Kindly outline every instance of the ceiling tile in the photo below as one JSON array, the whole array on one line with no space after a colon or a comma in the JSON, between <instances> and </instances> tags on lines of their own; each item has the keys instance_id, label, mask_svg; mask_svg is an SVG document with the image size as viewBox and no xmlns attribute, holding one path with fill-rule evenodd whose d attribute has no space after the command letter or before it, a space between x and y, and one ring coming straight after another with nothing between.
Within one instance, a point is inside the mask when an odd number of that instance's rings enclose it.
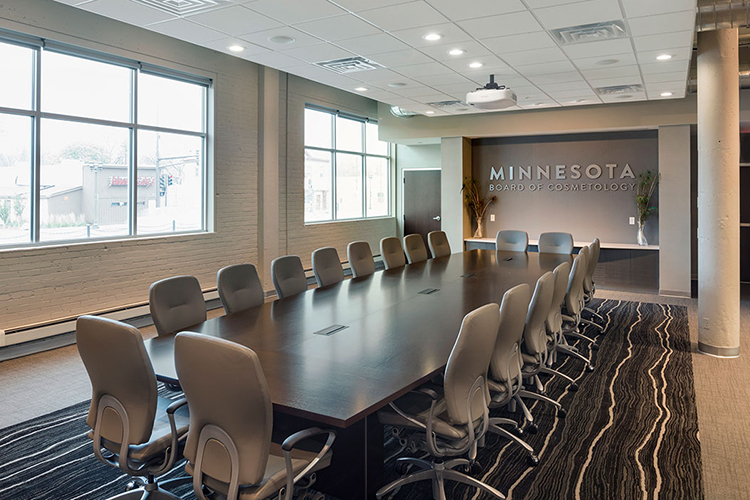
<instances>
[{"instance_id":1,"label":"ceiling tile","mask_svg":"<svg viewBox=\"0 0 750 500\"><path fill-rule=\"evenodd\" d=\"M322 43L321 39L312 36L289 26L283 26L278 28L258 32L249 34L241 35L240 38L272 50L286 50ZM294 38L294 42L283 44L275 43L269 40L271 37L284 36Z\"/></svg>"},{"instance_id":2,"label":"ceiling tile","mask_svg":"<svg viewBox=\"0 0 750 500\"><path fill-rule=\"evenodd\" d=\"M443 61L444 65L468 77L473 78L473 75L480 74L487 75L489 71L501 68L506 68L509 66L496 56L490 54L489 55L453 60ZM471 68L469 65L473 63L481 63L482 66L478 68Z\"/></svg>"},{"instance_id":3,"label":"ceiling tile","mask_svg":"<svg viewBox=\"0 0 750 500\"><path fill-rule=\"evenodd\" d=\"M325 0L305 0L301 2L297 0L256 0L245 5L254 11L286 24L293 24L333 16L346 14L345 10Z\"/></svg>"},{"instance_id":4,"label":"ceiling tile","mask_svg":"<svg viewBox=\"0 0 750 500\"><path fill-rule=\"evenodd\" d=\"M525 76L548 75L553 75L568 72L575 72L576 70L575 66L570 61L563 61L561 62L518 66L514 69Z\"/></svg>"},{"instance_id":5,"label":"ceiling tile","mask_svg":"<svg viewBox=\"0 0 750 500\"><path fill-rule=\"evenodd\" d=\"M583 80L578 81L561 83L550 83L540 84L539 87L543 92L548 93L567 91L573 91L584 94L592 91L590 85Z\"/></svg>"},{"instance_id":6,"label":"ceiling tile","mask_svg":"<svg viewBox=\"0 0 750 500\"><path fill-rule=\"evenodd\" d=\"M521 11L527 10L521 0L464 0L460 1L452 0L426 0L445 16L454 21L509 13Z\"/></svg>"},{"instance_id":7,"label":"ceiling tile","mask_svg":"<svg viewBox=\"0 0 750 500\"><path fill-rule=\"evenodd\" d=\"M248 42L242 39L235 37L230 37L206 42L202 42L202 46L235 56L246 58L255 55L272 52L271 50ZM233 52L228 49L228 47L234 45L239 45L246 48L240 53ZM298 60L296 64L300 64Z\"/></svg>"},{"instance_id":8,"label":"ceiling tile","mask_svg":"<svg viewBox=\"0 0 750 500\"><path fill-rule=\"evenodd\" d=\"M617 95L600 96L600 99L605 103L618 104L630 102L640 101L647 100L646 92L636 92L631 94Z\"/></svg>"},{"instance_id":9,"label":"ceiling tile","mask_svg":"<svg viewBox=\"0 0 750 500\"><path fill-rule=\"evenodd\" d=\"M529 8L534 9L563 5L585 1L590 1L588 0L525 0L525 2Z\"/></svg>"},{"instance_id":10,"label":"ceiling tile","mask_svg":"<svg viewBox=\"0 0 750 500\"><path fill-rule=\"evenodd\" d=\"M573 96L562 99L564 100L557 99L560 104L564 107L570 107L577 106L590 105L601 104L601 101L598 96L594 95L593 97L583 96L581 97L577 96Z\"/></svg>"},{"instance_id":11,"label":"ceiling tile","mask_svg":"<svg viewBox=\"0 0 750 500\"><path fill-rule=\"evenodd\" d=\"M406 44L389 34L382 33L372 35L364 36L336 41L336 45L353 52L364 56L368 56L373 54L410 49L409 45Z\"/></svg>"},{"instance_id":12,"label":"ceiling tile","mask_svg":"<svg viewBox=\"0 0 750 500\"><path fill-rule=\"evenodd\" d=\"M629 38L616 39L603 41L576 44L566 46L562 49L573 59L596 57L607 58L621 54L633 53L631 41Z\"/></svg>"},{"instance_id":13,"label":"ceiling tile","mask_svg":"<svg viewBox=\"0 0 750 500\"><path fill-rule=\"evenodd\" d=\"M397 75L397 79L389 78L384 80L378 79L371 80L369 83L391 92L397 92L401 89L408 88L420 88L426 85L422 83L399 75ZM405 85L393 87L389 85L393 83L405 84Z\"/></svg>"},{"instance_id":14,"label":"ceiling tile","mask_svg":"<svg viewBox=\"0 0 750 500\"><path fill-rule=\"evenodd\" d=\"M352 78L359 81L367 83L373 83L384 88L384 83L397 82L404 81L404 77L400 74L385 68L379 69L352 73ZM401 72L400 68L399 72Z\"/></svg>"},{"instance_id":15,"label":"ceiling tile","mask_svg":"<svg viewBox=\"0 0 750 500\"><path fill-rule=\"evenodd\" d=\"M361 17L371 22L386 31L393 31L431 25L434 24L444 23L449 20L432 7L426 3L420 0L418 1L363 11L358 13Z\"/></svg>"},{"instance_id":16,"label":"ceiling tile","mask_svg":"<svg viewBox=\"0 0 750 500\"><path fill-rule=\"evenodd\" d=\"M434 46L425 46L418 49L422 52L439 61L456 60L456 59L490 55L490 51L478 42L471 40L472 41L459 42ZM464 53L457 56L451 55L447 52L454 49L462 49Z\"/></svg>"},{"instance_id":17,"label":"ceiling tile","mask_svg":"<svg viewBox=\"0 0 750 500\"><path fill-rule=\"evenodd\" d=\"M160 10L126 0L98 0L78 5L79 8L108 17L139 26L143 26L161 21L175 18L175 16Z\"/></svg>"},{"instance_id":18,"label":"ceiling tile","mask_svg":"<svg viewBox=\"0 0 750 500\"><path fill-rule=\"evenodd\" d=\"M429 95L424 96L414 97L414 100L424 103L428 103L448 101L454 100L454 97L446 94L438 93L434 93Z\"/></svg>"},{"instance_id":19,"label":"ceiling tile","mask_svg":"<svg viewBox=\"0 0 750 500\"><path fill-rule=\"evenodd\" d=\"M626 77L617 77L601 79L592 79L588 81L592 88L609 87L613 86L628 85L638 85L642 84L641 76L628 76Z\"/></svg>"},{"instance_id":20,"label":"ceiling tile","mask_svg":"<svg viewBox=\"0 0 750 500\"><path fill-rule=\"evenodd\" d=\"M382 31L351 14L342 15L298 24L294 27L313 35L328 41L334 41L369 35L379 34Z\"/></svg>"},{"instance_id":21,"label":"ceiling tile","mask_svg":"<svg viewBox=\"0 0 750 500\"><path fill-rule=\"evenodd\" d=\"M552 29L609 21L622 19L623 16L619 4L617 0L591 0L587 1L551 7L534 9L534 13L545 28Z\"/></svg>"},{"instance_id":22,"label":"ceiling tile","mask_svg":"<svg viewBox=\"0 0 750 500\"><path fill-rule=\"evenodd\" d=\"M263 65L278 69L285 69L298 66L303 62L299 60L278 52L266 52L266 53L248 56L247 59Z\"/></svg>"},{"instance_id":23,"label":"ceiling tile","mask_svg":"<svg viewBox=\"0 0 750 500\"><path fill-rule=\"evenodd\" d=\"M434 75L439 75L452 72L451 70L445 66L436 62L429 63L407 66L398 68L398 72L410 78L416 78Z\"/></svg>"},{"instance_id":24,"label":"ceiling tile","mask_svg":"<svg viewBox=\"0 0 750 500\"><path fill-rule=\"evenodd\" d=\"M575 82L583 82L584 80L582 76L577 71L568 72L551 74L525 75L530 81L536 85Z\"/></svg>"},{"instance_id":25,"label":"ceiling tile","mask_svg":"<svg viewBox=\"0 0 750 500\"><path fill-rule=\"evenodd\" d=\"M597 96L589 86L585 87L587 88L581 89L546 91L553 99L557 100L562 99L566 100L571 99L585 99L585 98L598 100Z\"/></svg>"},{"instance_id":26,"label":"ceiling tile","mask_svg":"<svg viewBox=\"0 0 750 500\"><path fill-rule=\"evenodd\" d=\"M393 31L392 34L401 40L410 45L417 48L455 43L467 41L471 41L471 37L453 23L441 23L439 24L432 24L417 28ZM441 35L441 39L436 41L428 41L422 37L430 33L435 33Z\"/></svg>"},{"instance_id":27,"label":"ceiling tile","mask_svg":"<svg viewBox=\"0 0 750 500\"><path fill-rule=\"evenodd\" d=\"M627 17L630 18L648 16L672 12L676 12L690 10L695 10L696 6L696 0L661 0L657 1L653 0L621 0Z\"/></svg>"},{"instance_id":28,"label":"ceiling tile","mask_svg":"<svg viewBox=\"0 0 750 500\"><path fill-rule=\"evenodd\" d=\"M689 31L684 31L664 34L643 36L634 38L636 50L639 52L664 49L693 47L694 31Z\"/></svg>"},{"instance_id":29,"label":"ceiling tile","mask_svg":"<svg viewBox=\"0 0 750 500\"><path fill-rule=\"evenodd\" d=\"M529 33L507 36L484 39L482 41L488 48L498 54L502 55L508 53L547 48L556 47L555 43L548 33L541 31L539 32Z\"/></svg>"},{"instance_id":30,"label":"ceiling tile","mask_svg":"<svg viewBox=\"0 0 750 500\"><path fill-rule=\"evenodd\" d=\"M649 99L657 99L676 98L683 97L685 92L686 84L684 80L677 80L679 81L667 82L663 82L646 85L646 91ZM671 92L672 96L661 96L661 94L667 92Z\"/></svg>"},{"instance_id":31,"label":"ceiling tile","mask_svg":"<svg viewBox=\"0 0 750 500\"><path fill-rule=\"evenodd\" d=\"M537 64L555 62L566 61L568 60L565 54L557 47L552 47L550 48L546 48L503 54L503 60L513 67L520 65L531 64Z\"/></svg>"},{"instance_id":32,"label":"ceiling tile","mask_svg":"<svg viewBox=\"0 0 750 500\"><path fill-rule=\"evenodd\" d=\"M414 98L433 95L440 93L449 93L442 90L422 85L417 87L393 89L393 93L395 93L403 97Z\"/></svg>"},{"instance_id":33,"label":"ceiling tile","mask_svg":"<svg viewBox=\"0 0 750 500\"><path fill-rule=\"evenodd\" d=\"M203 43L208 41L226 38L226 34L207 28L184 19L176 19L146 26L147 29L169 36L194 43Z\"/></svg>"},{"instance_id":34,"label":"ceiling tile","mask_svg":"<svg viewBox=\"0 0 750 500\"><path fill-rule=\"evenodd\" d=\"M677 72L660 73L650 74L643 75L644 83L649 84L667 82L682 81L683 85L686 82L687 73L683 71L679 71Z\"/></svg>"},{"instance_id":35,"label":"ceiling tile","mask_svg":"<svg viewBox=\"0 0 750 500\"><path fill-rule=\"evenodd\" d=\"M414 0L336 0L336 3L342 7L353 12L357 12L381 7L385 7L403 3L407 3Z\"/></svg>"},{"instance_id":36,"label":"ceiling tile","mask_svg":"<svg viewBox=\"0 0 750 500\"><path fill-rule=\"evenodd\" d=\"M398 95L388 91L382 90L377 90L373 91L366 92L366 96L380 101L385 101L389 99L394 99L399 97Z\"/></svg>"},{"instance_id":37,"label":"ceiling tile","mask_svg":"<svg viewBox=\"0 0 750 500\"><path fill-rule=\"evenodd\" d=\"M628 22L631 36L635 37L659 34L674 31L689 31L694 28L696 15L694 9L686 11L634 18L628 18Z\"/></svg>"},{"instance_id":38,"label":"ceiling tile","mask_svg":"<svg viewBox=\"0 0 750 500\"><path fill-rule=\"evenodd\" d=\"M493 16L463 21L456 23L477 39L491 38L531 32L542 31L542 28L529 11L523 12Z\"/></svg>"},{"instance_id":39,"label":"ceiling tile","mask_svg":"<svg viewBox=\"0 0 750 500\"><path fill-rule=\"evenodd\" d=\"M436 86L439 85L466 84L474 85L473 81L457 73L453 72L449 73L427 76L428 77L423 77L422 81L428 82L428 84Z\"/></svg>"},{"instance_id":40,"label":"ceiling tile","mask_svg":"<svg viewBox=\"0 0 750 500\"><path fill-rule=\"evenodd\" d=\"M440 91L449 94L453 95L455 93L466 93L474 90L479 87L474 82L469 81L457 84L437 85L433 86Z\"/></svg>"},{"instance_id":41,"label":"ceiling tile","mask_svg":"<svg viewBox=\"0 0 750 500\"><path fill-rule=\"evenodd\" d=\"M619 54L615 56L607 57L601 57L601 56L586 58L577 58L575 61L576 66L581 70L590 69L596 69L620 66L634 65L638 64L635 54L631 53Z\"/></svg>"},{"instance_id":42,"label":"ceiling tile","mask_svg":"<svg viewBox=\"0 0 750 500\"><path fill-rule=\"evenodd\" d=\"M415 49L406 50L376 54L369 56L370 59L386 67L396 67L410 65L433 62L431 58L420 52Z\"/></svg>"},{"instance_id":43,"label":"ceiling tile","mask_svg":"<svg viewBox=\"0 0 750 500\"><path fill-rule=\"evenodd\" d=\"M581 72L585 78L590 79L626 76L633 76L640 75L640 68L636 65L628 65L626 66L618 66L602 67L595 69L582 70Z\"/></svg>"},{"instance_id":44,"label":"ceiling tile","mask_svg":"<svg viewBox=\"0 0 750 500\"><path fill-rule=\"evenodd\" d=\"M635 55L640 64L658 63L691 60L694 52L692 46L682 48L674 49L667 49L648 51L639 52ZM668 54L672 56L668 61L658 61L657 57L664 54Z\"/></svg>"},{"instance_id":45,"label":"ceiling tile","mask_svg":"<svg viewBox=\"0 0 750 500\"><path fill-rule=\"evenodd\" d=\"M213 10L208 12L192 15L187 19L208 27L234 36L244 34L280 27L282 24L261 14L252 11L240 5L221 9Z\"/></svg>"},{"instance_id":46,"label":"ceiling tile","mask_svg":"<svg viewBox=\"0 0 750 500\"><path fill-rule=\"evenodd\" d=\"M354 54L334 45L327 43L323 43L304 47L281 51L278 53L312 63L350 57Z\"/></svg>"},{"instance_id":47,"label":"ceiling tile","mask_svg":"<svg viewBox=\"0 0 750 500\"><path fill-rule=\"evenodd\" d=\"M647 64L641 63L641 72L643 75L659 73L677 72L682 71L687 72L690 64L690 60L686 59L684 60L673 60L656 62Z\"/></svg>"}]
</instances>

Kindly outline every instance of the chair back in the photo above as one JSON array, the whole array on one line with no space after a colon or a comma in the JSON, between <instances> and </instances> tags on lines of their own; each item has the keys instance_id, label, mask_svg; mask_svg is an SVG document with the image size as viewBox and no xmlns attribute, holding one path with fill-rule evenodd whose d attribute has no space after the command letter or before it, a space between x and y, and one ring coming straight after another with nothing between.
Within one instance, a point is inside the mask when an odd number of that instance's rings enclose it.
<instances>
[{"instance_id":1,"label":"chair back","mask_svg":"<svg viewBox=\"0 0 750 500\"><path fill-rule=\"evenodd\" d=\"M546 320L546 329L548 334L552 335L561 331L563 323L562 316L562 308L564 304L571 267L567 261L558 265L554 270L554 290L550 310Z\"/></svg>"},{"instance_id":2,"label":"chair back","mask_svg":"<svg viewBox=\"0 0 750 500\"><path fill-rule=\"evenodd\" d=\"M183 454L193 467L193 476L202 474L225 483L232 482L231 474L237 474L239 485L259 484L263 481L270 450L273 420L271 396L259 359L254 351L237 343L213 337L183 331L175 339L175 365L179 379L190 409L190 429Z\"/></svg>"},{"instance_id":3,"label":"chair back","mask_svg":"<svg viewBox=\"0 0 750 500\"><path fill-rule=\"evenodd\" d=\"M574 246L574 241L572 236L570 233L560 232L548 232L540 234L538 245L539 253L572 254Z\"/></svg>"},{"instance_id":4,"label":"chair back","mask_svg":"<svg viewBox=\"0 0 750 500\"><path fill-rule=\"evenodd\" d=\"M443 257L451 254L451 248L445 232L443 231L433 231L428 234L428 245L433 258Z\"/></svg>"},{"instance_id":5,"label":"chair back","mask_svg":"<svg viewBox=\"0 0 750 500\"><path fill-rule=\"evenodd\" d=\"M529 307L524 330L524 343L526 350L530 355L534 356L546 352L546 321L552 302L554 290L554 276L552 272L548 272L538 279L532 299Z\"/></svg>"},{"instance_id":6,"label":"chair back","mask_svg":"<svg viewBox=\"0 0 750 500\"><path fill-rule=\"evenodd\" d=\"M264 301L264 291L255 266L251 264L238 264L225 267L218 271L217 276L217 286L220 299L227 314L248 309L262 305Z\"/></svg>"},{"instance_id":7,"label":"chair back","mask_svg":"<svg viewBox=\"0 0 750 500\"><path fill-rule=\"evenodd\" d=\"M314 274L319 287L328 286L343 281L344 277L342 266L336 249L332 247L323 247L312 252L312 265Z\"/></svg>"},{"instance_id":8,"label":"chair back","mask_svg":"<svg viewBox=\"0 0 750 500\"><path fill-rule=\"evenodd\" d=\"M574 260L568 281L565 300L565 308L569 315L576 316L580 314L583 308L584 297L583 282L587 271L588 261L588 247L583 247Z\"/></svg>"},{"instance_id":9,"label":"chair back","mask_svg":"<svg viewBox=\"0 0 750 500\"><path fill-rule=\"evenodd\" d=\"M527 251L529 239L527 231L511 230L500 230L496 236L496 250L501 251L523 252Z\"/></svg>"},{"instance_id":10,"label":"chair back","mask_svg":"<svg viewBox=\"0 0 750 500\"><path fill-rule=\"evenodd\" d=\"M411 234L404 237L404 248L409 264L412 264L424 261L428 259L427 249L426 249L423 238L420 234Z\"/></svg>"},{"instance_id":11,"label":"chair back","mask_svg":"<svg viewBox=\"0 0 750 500\"><path fill-rule=\"evenodd\" d=\"M586 294L592 293L594 289L594 278L593 278L596 266L598 262L600 249L600 241L598 237L588 246L589 252L589 256L586 274L584 280L584 290Z\"/></svg>"},{"instance_id":12,"label":"chair back","mask_svg":"<svg viewBox=\"0 0 750 500\"><path fill-rule=\"evenodd\" d=\"M76 340L78 351L90 379L92 390L91 402L86 422L91 429L100 428L100 437L114 443L136 445L146 443L151 435L157 408L157 381L140 332L135 327L114 320L92 316L80 316L76 323ZM107 404L106 396L113 398L122 406L127 416L120 414L120 410ZM123 425L127 418L127 432L123 432ZM126 434L125 443L121 443Z\"/></svg>"},{"instance_id":13,"label":"chair back","mask_svg":"<svg viewBox=\"0 0 750 500\"><path fill-rule=\"evenodd\" d=\"M288 255L273 259L271 266L271 271L273 284L279 298L283 298L303 292L307 290L307 279L300 258L295 255Z\"/></svg>"},{"instance_id":14,"label":"chair back","mask_svg":"<svg viewBox=\"0 0 750 500\"><path fill-rule=\"evenodd\" d=\"M486 378L495 343L498 336L499 314L499 305L491 303L470 312L464 318L456 341L447 362L444 379L445 397L449 419L454 424L467 424L480 418L487 409L488 404ZM472 389L479 376L484 378L483 394L478 389L472 394ZM471 401L471 415L469 415L469 405L467 401Z\"/></svg>"},{"instance_id":15,"label":"chair back","mask_svg":"<svg viewBox=\"0 0 750 500\"><path fill-rule=\"evenodd\" d=\"M505 382L517 378L520 372L519 352L524 330L526 316L531 298L531 290L528 284L519 284L504 293L499 312L499 329L490 365L492 378L499 382Z\"/></svg>"},{"instance_id":16,"label":"chair back","mask_svg":"<svg viewBox=\"0 0 750 500\"><path fill-rule=\"evenodd\" d=\"M403 249L400 240L396 237L387 237L380 240L380 250L385 266L386 270L404 266L406 262Z\"/></svg>"},{"instance_id":17,"label":"chair back","mask_svg":"<svg viewBox=\"0 0 750 500\"><path fill-rule=\"evenodd\" d=\"M374 273L375 269L375 264L369 243L365 241L357 241L349 243L347 247L347 258L354 278L366 276Z\"/></svg>"},{"instance_id":18,"label":"chair back","mask_svg":"<svg viewBox=\"0 0 750 500\"><path fill-rule=\"evenodd\" d=\"M151 315L158 334L159 335L171 334L205 321L207 318L205 301L198 280L193 276L177 276L157 281L151 285L149 295L149 306Z\"/></svg>"}]
</instances>

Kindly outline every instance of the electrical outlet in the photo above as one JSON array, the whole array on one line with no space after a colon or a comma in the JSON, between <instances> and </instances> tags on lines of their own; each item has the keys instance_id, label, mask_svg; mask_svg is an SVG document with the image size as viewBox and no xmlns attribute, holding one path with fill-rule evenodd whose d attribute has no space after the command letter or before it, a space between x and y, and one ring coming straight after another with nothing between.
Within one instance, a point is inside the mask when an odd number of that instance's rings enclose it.
<instances>
[{"instance_id":1,"label":"electrical outlet","mask_svg":"<svg viewBox=\"0 0 750 500\"><path fill-rule=\"evenodd\" d=\"M630 217L629 220L629 224L631 225L635 225L635 217Z\"/></svg>"},{"instance_id":2,"label":"electrical outlet","mask_svg":"<svg viewBox=\"0 0 750 500\"><path fill-rule=\"evenodd\" d=\"M490 221L493 222L495 221L495 216L496 215L492 214L490 216Z\"/></svg>"}]
</instances>

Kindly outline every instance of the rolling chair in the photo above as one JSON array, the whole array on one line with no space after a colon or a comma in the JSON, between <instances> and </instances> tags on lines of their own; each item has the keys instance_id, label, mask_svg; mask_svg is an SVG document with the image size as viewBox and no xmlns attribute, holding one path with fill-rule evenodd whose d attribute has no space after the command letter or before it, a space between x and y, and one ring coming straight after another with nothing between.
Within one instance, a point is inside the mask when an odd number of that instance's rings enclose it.
<instances>
[{"instance_id":1,"label":"rolling chair","mask_svg":"<svg viewBox=\"0 0 750 500\"><path fill-rule=\"evenodd\" d=\"M589 260L586 275L584 279L585 304L588 305L593 298L596 291L596 285L594 279L594 273L599 260L600 250L600 242L599 238L595 238L593 242L589 246ZM605 319L589 307L585 307L584 311L603 321Z\"/></svg>"},{"instance_id":2,"label":"rolling chair","mask_svg":"<svg viewBox=\"0 0 750 500\"><path fill-rule=\"evenodd\" d=\"M369 275L375 273L375 264L369 244L365 241L357 241L349 243L347 247L347 258L354 278L357 278Z\"/></svg>"},{"instance_id":3,"label":"rolling chair","mask_svg":"<svg viewBox=\"0 0 750 500\"><path fill-rule=\"evenodd\" d=\"M581 312L583 308L583 281L587 268L588 248L584 247L575 258L570 273L564 303L562 318L563 322L562 329L562 335L557 347L557 352L574 357L586 363L589 371L594 371L594 366L590 357L585 357L577 347L571 346L567 343L566 337L571 337L591 344L591 348L595 349L594 340L580 333L579 329Z\"/></svg>"},{"instance_id":4,"label":"rolling chair","mask_svg":"<svg viewBox=\"0 0 750 500\"><path fill-rule=\"evenodd\" d=\"M520 351L526 315L531 298L530 287L526 284L520 284L504 293L500 308L498 337L492 355L488 380L488 385L491 397L489 406L491 409L506 406L514 407L519 392L523 386L522 379ZM516 421L505 418L490 418L488 431L502 436L521 446L528 454L529 465L536 465L540 462L532 447L516 434L523 434ZM511 426L513 433L500 426Z\"/></svg>"},{"instance_id":5,"label":"rolling chair","mask_svg":"<svg viewBox=\"0 0 750 500\"><path fill-rule=\"evenodd\" d=\"M144 346L142 335L136 328L118 321L92 316L81 316L76 322L76 340L79 353L90 379L92 387L91 405L86 421L91 430L87 436L93 441L94 454L100 461L120 469L136 479L134 483L141 487L112 497L118 499L166 500L179 498L164 490L163 486L184 484L185 480L174 480L157 483L155 478L169 472L177 461L181 459L185 436L188 430L189 420L184 411L177 412L187 401L181 400L173 403L172 400L158 396L156 376Z\"/></svg>"},{"instance_id":6,"label":"rolling chair","mask_svg":"<svg viewBox=\"0 0 750 500\"><path fill-rule=\"evenodd\" d=\"M406 260L400 240L394 236L381 239L380 244L380 249L386 270L405 266Z\"/></svg>"},{"instance_id":7,"label":"rolling chair","mask_svg":"<svg viewBox=\"0 0 750 500\"><path fill-rule=\"evenodd\" d=\"M303 266L299 257L295 255L288 255L277 258L272 261L271 268L272 280L279 299L281 299L303 292L307 290L307 280Z\"/></svg>"},{"instance_id":8,"label":"rolling chair","mask_svg":"<svg viewBox=\"0 0 750 500\"><path fill-rule=\"evenodd\" d=\"M527 251L529 239L527 231L509 230L500 230L496 236L496 250L501 251L523 252Z\"/></svg>"},{"instance_id":9,"label":"rolling chair","mask_svg":"<svg viewBox=\"0 0 750 500\"><path fill-rule=\"evenodd\" d=\"M343 281L344 277L342 266L336 249L332 247L324 247L315 250L312 254L312 265L314 274L319 287L325 287Z\"/></svg>"},{"instance_id":10,"label":"rolling chair","mask_svg":"<svg viewBox=\"0 0 750 500\"><path fill-rule=\"evenodd\" d=\"M569 255L572 254L574 247L574 241L572 236L570 233L558 232L545 232L540 235L538 243L538 247L539 253L565 254Z\"/></svg>"},{"instance_id":11,"label":"rolling chair","mask_svg":"<svg viewBox=\"0 0 750 500\"><path fill-rule=\"evenodd\" d=\"M445 232L443 231L433 231L428 234L428 245L433 258L436 258L451 255L451 250L450 245Z\"/></svg>"},{"instance_id":12,"label":"rolling chair","mask_svg":"<svg viewBox=\"0 0 750 500\"><path fill-rule=\"evenodd\" d=\"M578 385L574 379L552 368L552 364L556 361L559 343L564 342L562 331L563 322L562 315L562 309L565 299L570 273L571 266L568 262L563 262L554 269L554 290L550 309L545 321L547 337L547 348L548 354L546 366L542 367L541 373L556 376L564 379L569 382L569 390L573 392L578 391Z\"/></svg>"},{"instance_id":13,"label":"rolling chair","mask_svg":"<svg viewBox=\"0 0 750 500\"><path fill-rule=\"evenodd\" d=\"M151 315L158 334L163 335L174 333L207 320L206 306L198 280L192 276L177 276L157 281L151 285L149 293L149 306Z\"/></svg>"},{"instance_id":14,"label":"rolling chair","mask_svg":"<svg viewBox=\"0 0 750 500\"><path fill-rule=\"evenodd\" d=\"M425 246L423 238L420 234L411 234L404 237L404 248L409 264L419 263L427 260L428 258L427 250Z\"/></svg>"},{"instance_id":15,"label":"rolling chair","mask_svg":"<svg viewBox=\"0 0 750 500\"><path fill-rule=\"evenodd\" d=\"M418 471L390 483L379 490L376 495L378 499L407 484L428 480L432 482L433 499L446 500L444 481L449 480L473 486L500 499L506 498L498 491L478 480L453 469L459 467L470 468L475 459L478 442L483 438L489 427L487 373L497 336L499 321L499 308L497 304L488 304L469 313L464 318L456 341L448 359L443 380L442 397L434 390L425 386L417 388L378 412L378 417L382 423L394 426L406 434L412 450L426 449L434 461L414 458L398 458L400 469L412 464ZM468 454L468 458L452 458L443 462L443 457L461 457Z\"/></svg>"},{"instance_id":16,"label":"rolling chair","mask_svg":"<svg viewBox=\"0 0 750 500\"><path fill-rule=\"evenodd\" d=\"M255 266L251 264L238 264L225 267L218 271L217 276L217 285L219 296L225 311L228 314L259 306L264 303L264 292Z\"/></svg>"},{"instance_id":17,"label":"rolling chair","mask_svg":"<svg viewBox=\"0 0 750 500\"><path fill-rule=\"evenodd\" d=\"M260 500L282 498L291 500L295 491L309 487L315 480L315 472L328 466L332 458L331 447L335 439L334 431L311 428L300 431L285 439L282 445L272 443L273 412L271 398L265 376L256 353L248 348L227 340L182 331L175 339L175 366L190 408L190 429L184 451L187 462L185 469L192 478L194 493L199 500L218 498L229 500ZM319 435L327 435L327 442L314 452L297 449L298 443Z\"/></svg>"}]
</instances>

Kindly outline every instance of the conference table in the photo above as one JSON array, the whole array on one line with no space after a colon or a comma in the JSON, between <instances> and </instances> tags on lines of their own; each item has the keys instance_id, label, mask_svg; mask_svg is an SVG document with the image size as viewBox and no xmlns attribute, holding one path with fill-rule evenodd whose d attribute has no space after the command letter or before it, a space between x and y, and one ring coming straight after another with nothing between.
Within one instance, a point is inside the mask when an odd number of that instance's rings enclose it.
<instances>
[{"instance_id":1,"label":"conference table","mask_svg":"<svg viewBox=\"0 0 750 500\"><path fill-rule=\"evenodd\" d=\"M539 277L563 262L571 262L571 255L472 250L353 279L264 304L258 307L208 320L185 330L226 339L249 347L257 353L267 379L274 409L274 434L280 439L300 429L314 426L335 428L337 434L331 466L317 473L316 489L343 499L371 499L383 483L384 431L375 414L379 409L439 374L444 368L465 314L489 302L500 303L505 292L519 283L527 283L533 287ZM159 381L178 385L173 356L174 334L146 340L146 346Z\"/></svg>"}]
</instances>

